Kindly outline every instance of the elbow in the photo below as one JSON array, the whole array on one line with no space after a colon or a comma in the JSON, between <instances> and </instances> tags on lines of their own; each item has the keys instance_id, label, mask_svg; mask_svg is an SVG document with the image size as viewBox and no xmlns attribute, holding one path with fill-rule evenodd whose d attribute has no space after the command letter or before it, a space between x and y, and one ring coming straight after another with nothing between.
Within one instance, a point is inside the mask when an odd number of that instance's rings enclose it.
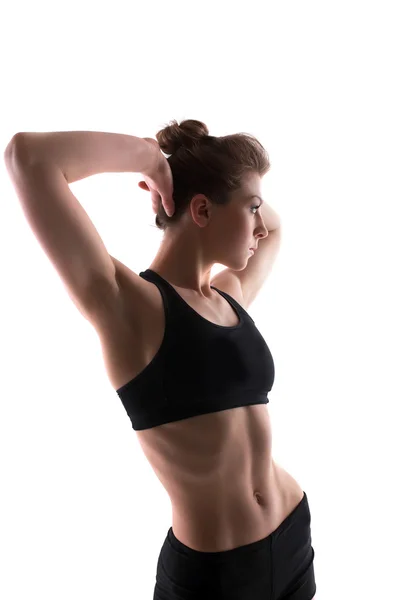
<instances>
[{"instance_id":1,"label":"elbow","mask_svg":"<svg viewBox=\"0 0 400 600\"><path fill-rule=\"evenodd\" d=\"M19 161L23 160L27 161L27 150L26 145L24 141L25 140L23 132L17 132L11 139L5 149L4 154L4 160L7 166L12 165L17 158Z\"/></svg>"}]
</instances>

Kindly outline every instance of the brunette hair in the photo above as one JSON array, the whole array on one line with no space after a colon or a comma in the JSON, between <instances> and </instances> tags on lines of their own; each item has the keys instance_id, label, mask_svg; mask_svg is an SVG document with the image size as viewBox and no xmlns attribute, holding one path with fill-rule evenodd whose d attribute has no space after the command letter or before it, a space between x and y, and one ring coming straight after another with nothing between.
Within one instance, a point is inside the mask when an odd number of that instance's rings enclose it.
<instances>
[{"instance_id":1,"label":"brunette hair","mask_svg":"<svg viewBox=\"0 0 400 600\"><path fill-rule=\"evenodd\" d=\"M162 152L171 156L167 158L173 177L175 211L172 217L168 217L161 203L155 220L157 228L164 230L179 220L195 194L202 193L213 203L221 205L229 204L231 193L240 188L243 175L249 172L256 172L262 177L268 172L270 165L268 153L258 140L253 135L246 133L239 133L218 137L210 136L207 126L198 120L183 120L180 124L174 119L155 135Z\"/></svg>"}]
</instances>

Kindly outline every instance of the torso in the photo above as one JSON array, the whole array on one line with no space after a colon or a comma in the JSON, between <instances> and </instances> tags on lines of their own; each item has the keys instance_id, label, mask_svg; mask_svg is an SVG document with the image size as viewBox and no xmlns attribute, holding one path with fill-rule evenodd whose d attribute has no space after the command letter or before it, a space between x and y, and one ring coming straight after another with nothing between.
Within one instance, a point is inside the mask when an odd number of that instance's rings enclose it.
<instances>
[{"instance_id":1,"label":"torso","mask_svg":"<svg viewBox=\"0 0 400 600\"><path fill-rule=\"evenodd\" d=\"M263 539L276 529L301 501L303 494L302 488L293 477L273 460L271 426L267 405L253 405L202 415L136 432L143 451L158 478L168 493L172 507L172 525L175 536L184 544L198 551L217 552L231 549ZM165 319L162 297L156 285L143 279L126 268L120 276L124 292L123 311L97 328L101 342L106 370L112 386L117 389L138 375L151 361L160 347L164 335ZM216 296L208 301L196 299L186 290L173 286L185 301L205 319L223 326L232 326L238 324L238 316L228 302L214 290ZM242 306L243 299L234 297Z\"/></svg>"}]
</instances>

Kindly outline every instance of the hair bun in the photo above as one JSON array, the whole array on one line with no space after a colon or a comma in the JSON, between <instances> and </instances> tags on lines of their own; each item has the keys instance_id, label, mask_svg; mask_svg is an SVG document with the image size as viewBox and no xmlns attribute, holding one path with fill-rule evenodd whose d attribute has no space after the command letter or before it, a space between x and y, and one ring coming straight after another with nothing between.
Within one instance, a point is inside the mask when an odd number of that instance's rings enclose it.
<instances>
[{"instance_id":1,"label":"hair bun","mask_svg":"<svg viewBox=\"0 0 400 600\"><path fill-rule=\"evenodd\" d=\"M156 134L156 138L162 151L170 155L176 152L181 146L189 149L193 148L201 139L209 135L209 130L205 124L197 120L183 120L180 124L175 120L173 120L163 129Z\"/></svg>"}]
</instances>

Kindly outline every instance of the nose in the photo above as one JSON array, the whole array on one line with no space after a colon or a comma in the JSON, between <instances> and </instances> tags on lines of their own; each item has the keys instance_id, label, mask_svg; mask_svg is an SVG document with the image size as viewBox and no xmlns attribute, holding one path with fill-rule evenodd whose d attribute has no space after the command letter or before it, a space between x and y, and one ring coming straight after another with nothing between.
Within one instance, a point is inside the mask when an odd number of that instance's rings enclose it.
<instances>
[{"instance_id":1,"label":"nose","mask_svg":"<svg viewBox=\"0 0 400 600\"><path fill-rule=\"evenodd\" d=\"M267 237L268 237L269 233L268 230L264 224L263 225L259 227L256 231L256 233L255 237L259 239L263 239Z\"/></svg>"}]
</instances>

